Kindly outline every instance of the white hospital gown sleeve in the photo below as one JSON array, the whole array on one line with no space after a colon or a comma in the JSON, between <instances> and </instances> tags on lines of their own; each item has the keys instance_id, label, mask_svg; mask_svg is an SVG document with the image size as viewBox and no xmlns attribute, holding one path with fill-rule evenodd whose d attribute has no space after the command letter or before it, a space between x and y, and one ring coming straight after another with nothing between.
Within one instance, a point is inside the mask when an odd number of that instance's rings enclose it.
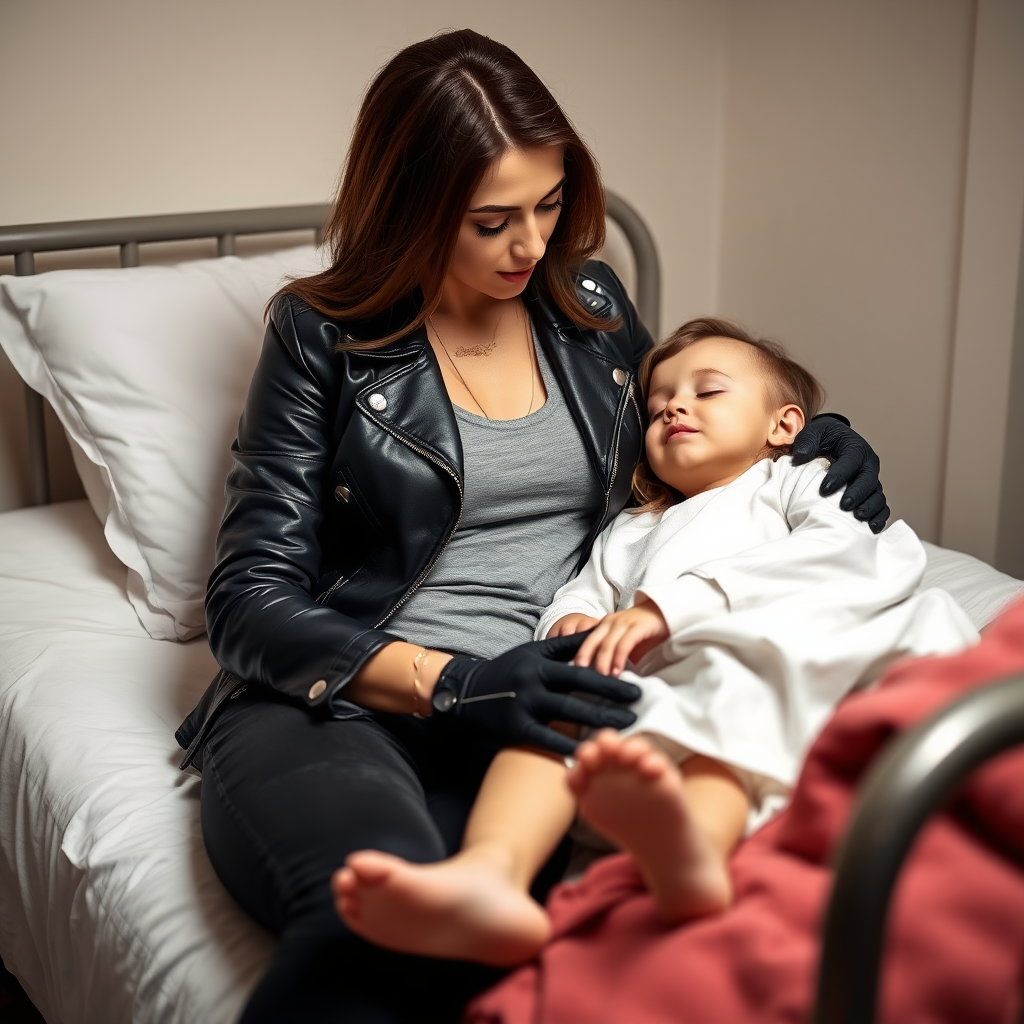
<instances>
[{"instance_id":1,"label":"white hospital gown sleeve","mask_svg":"<svg viewBox=\"0 0 1024 1024\"><path fill-rule=\"evenodd\" d=\"M674 582L640 588L634 597L634 606L646 598L657 604L667 624L670 635L686 629L702 621L729 612L728 602L724 593L714 580L688 573Z\"/></svg>"},{"instance_id":2,"label":"white hospital gown sleeve","mask_svg":"<svg viewBox=\"0 0 1024 1024\"><path fill-rule=\"evenodd\" d=\"M610 531L614 528L614 522L598 535L589 558L578 576L561 587L555 594L551 604L542 614L535 631L535 639L544 639L553 625L565 615L576 613L599 619L615 611L619 600L619 590L605 572L603 557Z\"/></svg>"}]
</instances>

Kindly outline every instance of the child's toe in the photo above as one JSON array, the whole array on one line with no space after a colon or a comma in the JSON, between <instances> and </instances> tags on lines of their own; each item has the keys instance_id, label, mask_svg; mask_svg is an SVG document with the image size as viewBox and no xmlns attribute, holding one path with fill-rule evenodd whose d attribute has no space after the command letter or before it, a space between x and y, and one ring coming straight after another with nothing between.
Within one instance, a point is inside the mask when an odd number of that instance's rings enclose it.
<instances>
[{"instance_id":1,"label":"child's toe","mask_svg":"<svg viewBox=\"0 0 1024 1024\"><path fill-rule=\"evenodd\" d=\"M653 750L650 750L639 759L636 766L638 771L645 777L651 779L656 779L664 775L665 771L672 768L668 759L658 752Z\"/></svg>"},{"instance_id":2,"label":"child's toe","mask_svg":"<svg viewBox=\"0 0 1024 1024\"><path fill-rule=\"evenodd\" d=\"M618 762L625 767L635 767L651 750L649 744L638 737L630 737L621 743L618 753Z\"/></svg>"},{"instance_id":3,"label":"child's toe","mask_svg":"<svg viewBox=\"0 0 1024 1024\"><path fill-rule=\"evenodd\" d=\"M331 878L330 884L332 892L339 898L344 894L354 890L356 883L356 877L351 868L343 867L334 872Z\"/></svg>"},{"instance_id":4,"label":"child's toe","mask_svg":"<svg viewBox=\"0 0 1024 1024\"><path fill-rule=\"evenodd\" d=\"M578 746L575 756L577 763L576 768L580 770L581 774L592 772L598 767L602 759L602 749L595 741L586 741Z\"/></svg>"}]
</instances>

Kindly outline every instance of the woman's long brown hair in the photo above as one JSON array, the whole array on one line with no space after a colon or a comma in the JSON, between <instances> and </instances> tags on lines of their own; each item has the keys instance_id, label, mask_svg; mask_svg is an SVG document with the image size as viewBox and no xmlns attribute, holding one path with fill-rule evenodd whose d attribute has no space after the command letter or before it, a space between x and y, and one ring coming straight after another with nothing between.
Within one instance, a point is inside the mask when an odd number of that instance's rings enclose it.
<instances>
[{"instance_id":1,"label":"woman's long brown hair","mask_svg":"<svg viewBox=\"0 0 1024 1024\"><path fill-rule=\"evenodd\" d=\"M423 304L408 323L388 326L383 337L343 342L342 348L378 348L421 326L437 303L467 205L491 162L511 149L555 145L564 147L566 174L563 208L538 269L554 302L573 322L588 329L608 328L608 322L590 315L577 296L572 273L604 242L604 194L594 159L553 97L533 71L511 49L469 29L440 34L403 49L384 67L370 85L357 120L340 188L324 230L324 242L331 254L331 267L319 274L287 283L281 293L293 294L326 316L357 323L372 320L420 288Z\"/></svg>"}]
</instances>

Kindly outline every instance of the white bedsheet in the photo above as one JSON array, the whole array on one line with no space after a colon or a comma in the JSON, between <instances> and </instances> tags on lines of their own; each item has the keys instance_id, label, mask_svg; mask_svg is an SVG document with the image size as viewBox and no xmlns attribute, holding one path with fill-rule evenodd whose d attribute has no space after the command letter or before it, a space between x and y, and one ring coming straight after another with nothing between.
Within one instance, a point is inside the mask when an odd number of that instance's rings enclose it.
<instances>
[{"instance_id":1,"label":"white bedsheet","mask_svg":"<svg viewBox=\"0 0 1024 1024\"><path fill-rule=\"evenodd\" d=\"M0 955L51 1024L167 1022L214 1024L234 1021L272 952L273 940L235 905L213 873L200 839L198 778L178 772L179 752L172 735L217 669L204 638L184 644L150 639L125 596L125 568L110 554L92 511L83 500L0 516Z\"/></svg>"}]
</instances>

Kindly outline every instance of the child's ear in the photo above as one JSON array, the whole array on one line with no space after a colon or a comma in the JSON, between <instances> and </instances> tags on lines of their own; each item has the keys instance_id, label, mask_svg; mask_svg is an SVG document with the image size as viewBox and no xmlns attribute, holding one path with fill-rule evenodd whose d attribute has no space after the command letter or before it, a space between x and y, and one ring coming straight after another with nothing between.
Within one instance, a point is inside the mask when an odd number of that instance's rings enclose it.
<instances>
[{"instance_id":1,"label":"child's ear","mask_svg":"<svg viewBox=\"0 0 1024 1024\"><path fill-rule=\"evenodd\" d=\"M805 417L799 406L791 404L780 408L775 412L770 430L767 437L767 443L773 447L779 447L791 445L797 435L803 428L805 424Z\"/></svg>"}]
</instances>

